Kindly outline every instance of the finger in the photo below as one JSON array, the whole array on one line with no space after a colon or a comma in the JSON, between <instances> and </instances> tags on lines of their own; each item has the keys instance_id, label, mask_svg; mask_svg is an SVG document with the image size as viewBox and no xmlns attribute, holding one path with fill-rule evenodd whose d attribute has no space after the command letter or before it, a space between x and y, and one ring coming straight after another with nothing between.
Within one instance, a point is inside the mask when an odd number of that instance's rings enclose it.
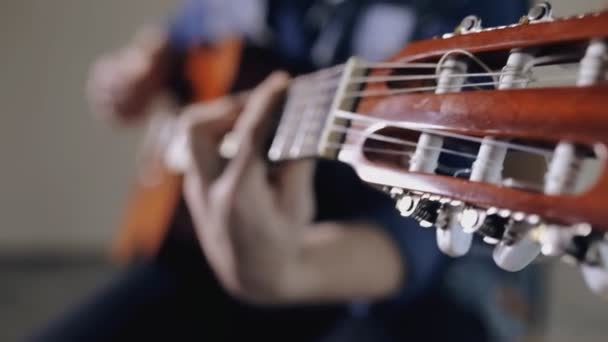
<instances>
[{"instance_id":1,"label":"finger","mask_svg":"<svg viewBox=\"0 0 608 342\"><path fill-rule=\"evenodd\" d=\"M208 215L207 214L208 201L207 200L208 196L207 191L202 185L199 177L197 174L196 170L192 169L184 174L183 189L184 198L190 215L197 230L204 224L205 219Z\"/></svg>"},{"instance_id":2,"label":"finger","mask_svg":"<svg viewBox=\"0 0 608 342\"><path fill-rule=\"evenodd\" d=\"M275 189L277 195L278 205L286 212L292 213L299 216L302 220L311 220L314 213L314 172L316 164L314 160L310 159L308 160L301 160L289 162L281 165L277 171Z\"/></svg>"},{"instance_id":3,"label":"finger","mask_svg":"<svg viewBox=\"0 0 608 342\"><path fill-rule=\"evenodd\" d=\"M247 166L254 159L261 159L261 150L264 145L265 139L271 124L271 115L280 103L288 84L289 78L285 73L278 72L271 75L251 93L247 101L243 112L237 121L231 138L237 141L238 149L235 156L228 166L225 173L225 177L230 178L236 181L241 177Z\"/></svg>"},{"instance_id":4,"label":"finger","mask_svg":"<svg viewBox=\"0 0 608 342\"><path fill-rule=\"evenodd\" d=\"M218 151L219 144L223 135L232 128L237 115L241 108L241 103L231 98L226 98L207 104L191 106L185 112L179 123L178 131L181 131L186 137L189 158L188 168L193 168L192 172L198 177L202 187L215 179L220 173L223 163Z\"/></svg>"},{"instance_id":5,"label":"finger","mask_svg":"<svg viewBox=\"0 0 608 342\"><path fill-rule=\"evenodd\" d=\"M272 212L273 205L274 205L272 189L267 178L267 167L264 160L257 158L251 160L242 174L234 183L229 180L225 181L226 190L238 195L233 197L233 202L241 215L248 215L257 216ZM252 212L252 208L255 208L254 212Z\"/></svg>"},{"instance_id":6,"label":"finger","mask_svg":"<svg viewBox=\"0 0 608 342\"><path fill-rule=\"evenodd\" d=\"M275 72L268 77L257 87L252 91L247 101L243 112L235 127L235 131L246 137L259 138L261 134L265 133L265 129L269 128L273 113L277 108L284 97L284 93L289 83L289 78L287 74L283 72Z\"/></svg>"}]
</instances>

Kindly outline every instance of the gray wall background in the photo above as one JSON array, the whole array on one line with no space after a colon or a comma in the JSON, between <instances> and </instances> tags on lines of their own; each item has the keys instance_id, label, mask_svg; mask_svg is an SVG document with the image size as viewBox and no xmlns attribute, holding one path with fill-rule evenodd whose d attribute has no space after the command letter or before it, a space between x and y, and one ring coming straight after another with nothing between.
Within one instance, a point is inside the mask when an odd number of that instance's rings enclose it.
<instances>
[{"instance_id":1,"label":"gray wall background","mask_svg":"<svg viewBox=\"0 0 608 342\"><path fill-rule=\"evenodd\" d=\"M0 6L0 251L59 251L103 248L112 237L134 164L133 157L137 143L138 132L118 131L94 121L83 101L83 86L89 64L100 53L119 46L142 24L159 20L172 3L168 0L51 0L1 0Z\"/></svg>"},{"instance_id":2,"label":"gray wall background","mask_svg":"<svg viewBox=\"0 0 608 342\"><path fill-rule=\"evenodd\" d=\"M83 101L83 85L89 63L102 52L120 45L137 27L163 17L173 2L168 0L0 0L0 255L25 256L52 253L74 255L103 253L114 233L135 164L134 157L140 131L115 131L93 120ZM555 267L550 278L550 300L547 332L542 333L548 341L604 341L608 333L604 317L608 317L607 304L587 293L576 270L560 265ZM558 15L584 12L607 4L604 0L553 1ZM39 299L28 308L36 308L42 317L64 302ZM23 289L40 279L35 277L17 278L3 279L13 289ZM0 321L16 316L14 309L2 311L8 306L0 300ZM83 288L95 287L99 277L95 274ZM31 290L22 290L23 298L35 298ZM12 303L17 307L28 307L25 299L23 303ZM33 314L25 309L23 316L25 320ZM57 273L49 272L48 277L57 277ZM52 282L50 286L62 286ZM45 293L55 296L53 291Z\"/></svg>"}]
</instances>

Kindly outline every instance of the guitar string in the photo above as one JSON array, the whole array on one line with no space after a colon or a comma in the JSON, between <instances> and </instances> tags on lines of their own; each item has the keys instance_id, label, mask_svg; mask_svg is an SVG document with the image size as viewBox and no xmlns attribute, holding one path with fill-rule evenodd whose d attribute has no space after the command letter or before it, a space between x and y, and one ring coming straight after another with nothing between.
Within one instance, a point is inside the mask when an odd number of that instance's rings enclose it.
<instances>
[{"instance_id":1,"label":"guitar string","mask_svg":"<svg viewBox=\"0 0 608 342\"><path fill-rule=\"evenodd\" d=\"M410 93L430 91L434 91L439 87L435 86L421 86L423 87L402 88L392 89L370 90L357 91L347 92L344 96L344 98L349 99L384 96L389 96ZM548 82L554 82L573 81L573 77L563 76L558 77L549 77L541 79L527 79L513 80L512 83L521 84ZM473 82L471 83L465 83L461 85L444 86L445 88L452 89L470 88L488 86L495 86L500 84L500 82Z\"/></svg>"},{"instance_id":2,"label":"guitar string","mask_svg":"<svg viewBox=\"0 0 608 342\"><path fill-rule=\"evenodd\" d=\"M478 75L469 74L465 73L461 75L445 75L448 77L461 77L465 76L469 77L474 76L500 76L513 74L515 72L504 67L501 71L494 71L485 63L475 55L466 50L460 49L456 49L446 52L437 63L401 63L397 62L391 63L375 63L382 68L431 68L435 67L435 76L438 77L442 67L449 56L455 54L461 54L469 58L483 69L486 73L477 73ZM529 72L531 68L538 65L551 63L553 62L570 61L578 57L581 57L576 54L569 53L565 54L559 54L547 55L534 58L527 62L523 68L523 74ZM371 64L360 64L360 67L365 68L369 68L375 64ZM495 82L499 82L497 78L493 77Z\"/></svg>"},{"instance_id":3,"label":"guitar string","mask_svg":"<svg viewBox=\"0 0 608 342\"><path fill-rule=\"evenodd\" d=\"M421 92L429 92L437 90L437 86L422 86L424 87L401 88L395 89L369 90L348 92L343 95L342 99L353 99L371 97L389 96L403 94ZM300 106L305 105L308 103L313 104L319 102L324 102L334 97L338 84L332 84L331 87L323 89L322 85L309 91L291 95L292 101ZM558 82L575 81L574 76L560 76L556 77L532 78L521 79L512 81L513 83L524 84L540 84ZM495 82L472 82L459 85L447 86L447 88L459 89L464 88L472 88L486 86L495 86L499 84Z\"/></svg>"},{"instance_id":4,"label":"guitar string","mask_svg":"<svg viewBox=\"0 0 608 342\"><path fill-rule=\"evenodd\" d=\"M520 144L497 140L485 140L481 138L429 128L421 128L422 125L418 124L374 118L359 114L342 110L338 110L335 114L337 118L342 118L355 121L366 122L374 124L378 124L378 123L399 128L403 128L422 133L427 133L433 135L467 141L482 144L486 144L538 155L550 158L553 156L553 151L541 148Z\"/></svg>"},{"instance_id":5,"label":"guitar string","mask_svg":"<svg viewBox=\"0 0 608 342\"><path fill-rule=\"evenodd\" d=\"M483 142L487 144L497 145L513 149L540 155L551 158L553 152L546 150L523 145L504 142L492 141L484 141L481 139L463 135L456 135L456 134L426 129L425 132L441 136L481 143ZM342 111L337 114L347 115L348 119L361 120L376 123L378 122L395 126L403 126L404 124L400 122L380 119L376 119L365 116L358 116L352 117L357 113L346 113ZM374 137L378 137L381 135L375 134ZM416 130L416 129L410 126L410 129Z\"/></svg>"},{"instance_id":6,"label":"guitar string","mask_svg":"<svg viewBox=\"0 0 608 342\"><path fill-rule=\"evenodd\" d=\"M383 96L387 96L410 93L436 91L437 85L432 86L410 87L406 87L376 90L351 91L344 94L344 98L349 99ZM304 102L321 98L334 96L334 92L339 85L339 82L328 82L309 86L307 91L300 90L296 97L295 101ZM425 75L421 76L387 76L380 78L373 78L367 81L363 78L358 78L348 82L348 84L357 84L381 82L406 80L410 81L435 79L439 77L435 75ZM511 82L518 84L540 84L556 82L572 82L576 80L576 76L562 76L535 78L528 76L523 76ZM454 89L479 87L486 86L497 86L501 82L489 81L487 82L466 82L461 85L446 86ZM462 74L452 75L449 77L480 77L489 76L485 73ZM502 75L508 75L512 73L495 73Z\"/></svg>"},{"instance_id":7,"label":"guitar string","mask_svg":"<svg viewBox=\"0 0 608 342\"><path fill-rule=\"evenodd\" d=\"M334 149L340 149L340 151L352 151L386 155L401 156L406 157L403 159L404 165L402 166L408 166L404 163L409 163L414 154L412 152L379 148L342 143L338 144L334 143L330 143L325 146ZM538 191L543 191L544 185L543 181L535 180L534 181L522 179L519 177L516 178L507 176L503 178L501 184L505 186L512 187L521 188ZM459 178L464 175L470 175L472 169L468 167L457 167L446 165L438 162L434 173L427 173L433 175L438 175L437 172L441 172L449 176Z\"/></svg>"},{"instance_id":8,"label":"guitar string","mask_svg":"<svg viewBox=\"0 0 608 342\"><path fill-rule=\"evenodd\" d=\"M353 69L408 69L406 68L415 69L435 69L439 63L427 63L405 62L372 62L358 61L353 67ZM318 71L298 76L293 79L303 79L321 76L333 76L344 71L346 64L338 64L338 65Z\"/></svg>"},{"instance_id":9,"label":"guitar string","mask_svg":"<svg viewBox=\"0 0 608 342\"><path fill-rule=\"evenodd\" d=\"M410 68L431 69L435 69L439 63L434 63L400 62L367 62L361 61L355 64L354 68L359 69L391 69Z\"/></svg>"},{"instance_id":10,"label":"guitar string","mask_svg":"<svg viewBox=\"0 0 608 342\"><path fill-rule=\"evenodd\" d=\"M351 78L347 84L355 84L407 80L413 81L418 80L425 80L438 78L442 66L449 55L458 54L465 55L487 72L481 73L467 73L447 75L443 76L452 78L459 77L492 77L495 83L499 82L498 76L505 76L517 74L515 71L504 68L500 71L494 71L476 56L468 51L459 49L455 49L444 54L438 63L405 63L395 62L389 63L385 62L375 63L367 63L361 62L355 67L362 68L374 68L372 67L400 69L405 68L422 68L435 69L435 75L403 75L381 76L367 76ZM522 70L522 74L527 75L530 71L533 66L555 62L566 61L570 61L580 56L573 54L554 54L537 57L526 63ZM344 65L340 65L325 70L338 81L344 68ZM316 74L322 74L324 71L309 74L314 78ZM310 76L305 75L301 76L305 81ZM316 89L320 85L315 85ZM311 78L306 81L312 81ZM521 76L524 78L529 76Z\"/></svg>"},{"instance_id":11,"label":"guitar string","mask_svg":"<svg viewBox=\"0 0 608 342\"><path fill-rule=\"evenodd\" d=\"M406 81L431 80L439 78L441 76L434 74L430 74L426 75L401 75L379 76L355 77L349 79L347 84L355 84L370 83L383 82ZM487 77L496 75L498 76L502 75L515 74L514 72L493 72L491 73L486 72L482 73L465 73L444 75L443 77L455 78L478 77Z\"/></svg>"},{"instance_id":12,"label":"guitar string","mask_svg":"<svg viewBox=\"0 0 608 342\"><path fill-rule=\"evenodd\" d=\"M405 151L377 148L364 146L362 147L352 144L337 144L333 143L327 145L328 148L339 149L343 151L361 151L369 153L389 155L399 156L406 157L403 161L409 163L411 159L414 155L414 153ZM471 172L471 168L461 167L457 167L449 166L438 162L436 170L444 172L449 173L456 177L460 174L467 174Z\"/></svg>"},{"instance_id":13,"label":"guitar string","mask_svg":"<svg viewBox=\"0 0 608 342\"><path fill-rule=\"evenodd\" d=\"M368 133L363 130L341 126L335 125L330 128L330 131L343 133L352 134L363 136L372 140L381 141L397 145L413 147L417 147L418 143L412 141L396 138L391 136L374 133ZM433 150L442 152L447 154L454 155L466 158L472 159L476 159L478 155L458 151L450 149L439 147L431 147L429 146L425 147L421 147L428 150Z\"/></svg>"},{"instance_id":14,"label":"guitar string","mask_svg":"<svg viewBox=\"0 0 608 342\"><path fill-rule=\"evenodd\" d=\"M469 57L487 72L485 73L470 73L454 75L450 75L450 77L480 77L513 75L514 73L504 69L500 72L494 72L485 64L474 55L465 50L452 50L442 56L439 63L435 64L431 63L380 63L373 65L377 67L414 67L431 68L434 64L436 73L440 72L441 66L450 54L463 54ZM340 65L333 68L316 73L311 75L307 75L298 81L314 82L324 77L334 79L329 84L329 89L324 89L317 84L295 85L293 90L298 86L303 86L314 91L308 91L308 95L313 95L321 91L333 90L332 88L338 86L341 77L340 73L344 70L343 65ZM426 75L416 76L408 75L404 76L364 77L349 80L348 84L368 82L384 82L392 80L410 80L435 79L440 76L436 75ZM370 92L349 93L345 96L350 96L363 97L368 96L391 95L395 93L401 93L436 89L436 87L416 87L418 88L400 89L394 89L394 91ZM574 56L570 54L568 55L550 55L537 58L526 64L526 70L537 64L560 60L565 58L571 60ZM493 77L494 82L488 82L466 83L463 87L471 87L485 85L496 85L498 79ZM547 79L533 79L528 75L523 76L521 80L516 80L513 82L524 82L528 83L536 81L547 81ZM321 103L326 102L333 94L325 93L326 100L321 97ZM309 104L309 101L305 101L299 100L298 106ZM559 78L552 81L562 81L568 78ZM364 65L359 64L363 67L370 67L370 64ZM307 125L304 134L307 132L310 125ZM374 133L373 137L377 138L380 136ZM331 77L327 77L328 73Z\"/></svg>"},{"instance_id":15,"label":"guitar string","mask_svg":"<svg viewBox=\"0 0 608 342\"><path fill-rule=\"evenodd\" d=\"M355 77L350 79L347 84L356 84L395 81L410 81L434 79L439 78L440 68L446 57L451 54L458 53L466 55L483 68L487 72L481 73L466 73L447 75L443 76L452 78L459 77L463 78L476 77L492 77L495 83L500 81L495 76L507 76L516 74L515 71L509 70L504 68L500 71L493 71L484 63L474 55L465 50L452 50L445 54L442 58L439 63L376 63L382 67L400 66L400 68L413 68L417 67L430 68L435 65L435 75L404 75ZM307 86L319 91L326 90L324 86L329 86L330 89L339 85L342 75L343 65L339 65L334 67L310 74L296 77L293 82L294 86L300 82L313 82L315 83ZM533 66L554 62L565 61L569 61L578 56L572 54L557 54L538 57L531 60L524 66L521 78L530 78L529 73ZM327 77L322 75L329 75L326 81L318 85L319 78ZM361 68L368 68L374 64L360 65ZM543 81L545 78L533 81Z\"/></svg>"}]
</instances>

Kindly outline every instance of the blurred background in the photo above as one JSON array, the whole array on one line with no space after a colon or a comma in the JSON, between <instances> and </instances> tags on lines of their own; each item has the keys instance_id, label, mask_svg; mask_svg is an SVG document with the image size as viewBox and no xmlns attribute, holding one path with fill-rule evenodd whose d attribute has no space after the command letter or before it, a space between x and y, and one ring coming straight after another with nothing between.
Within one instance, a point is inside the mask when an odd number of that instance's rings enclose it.
<instances>
[{"instance_id":1,"label":"blurred background","mask_svg":"<svg viewBox=\"0 0 608 342\"><path fill-rule=\"evenodd\" d=\"M129 180L135 169L135 156L141 132L115 130L92 119L83 99L83 85L90 62L101 53L120 46L142 24L161 20L173 4L168 0L52 0L1 0L0 6L0 340L5 341L17 339L62 311L86 297L87 293L110 282L113 275L121 271L107 261L107 248L115 232L129 186ZM557 263L549 267L547 315L538 329L534 339L549 341L606 341L608 334L608 305L588 292L576 269ZM553 0L555 11L558 16L590 11L606 4L604 0Z\"/></svg>"}]
</instances>

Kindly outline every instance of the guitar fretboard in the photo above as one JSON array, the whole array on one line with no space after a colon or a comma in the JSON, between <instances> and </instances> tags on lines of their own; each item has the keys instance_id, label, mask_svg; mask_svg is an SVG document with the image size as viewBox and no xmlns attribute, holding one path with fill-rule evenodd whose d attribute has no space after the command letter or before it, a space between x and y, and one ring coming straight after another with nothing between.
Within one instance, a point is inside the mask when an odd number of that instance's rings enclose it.
<instances>
[{"instance_id":1,"label":"guitar fretboard","mask_svg":"<svg viewBox=\"0 0 608 342\"><path fill-rule=\"evenodd\" d=\"M268 154L270 160L276 161L318 156L331 110L343 73L344 66L338 66L323 70L310 74L298 77L293 80L288 90L286 103Z\"/></svg>"}]
</instances>

